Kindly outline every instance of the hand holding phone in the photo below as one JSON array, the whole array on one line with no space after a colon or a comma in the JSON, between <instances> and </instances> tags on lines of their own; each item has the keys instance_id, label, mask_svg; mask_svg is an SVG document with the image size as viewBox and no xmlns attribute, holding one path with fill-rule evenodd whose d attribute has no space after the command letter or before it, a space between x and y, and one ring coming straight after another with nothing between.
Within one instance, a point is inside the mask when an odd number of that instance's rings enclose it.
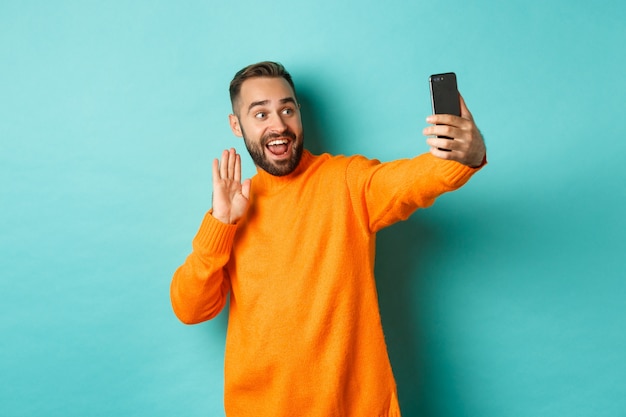
<instances>
[{"instance_id":1,"label":"hand holding phone","mask_svg":"<svg viewBox=\"0 0 626 417\"><path fill-rule=\"evenodd\" d=\"M431 96L432 109L434 114L448 114L457 116L461 116L460 102L456 76L455 72L451 72L447 73L430 75L429 80ZM453 138L445 136L439 136L439 137L453 140ZM450 151L447 149L438 148L443 151Z\"/></svg>"},{"instance_id":2,"label":"hand holding phone","mask_svg":"<svg viewBox=\"0 0 626 417\"><path fill-rule=\"evenodd\" d=\"M463 99L458 91L455 73L433 74L430 78L430 89L434 115L427 118L427 122L432 124L423 130L423 134L428 137L427 142L431 147L431 153L436 157L446 160L452 160L473 168L478 168L486 164L486 149L484 139ZM440 133L452 134L454 138L436 135ZM441 145L448 146L453 149L441 149ZM449 142L452 138L456 142Z\"/></svg>"}]
</instances>

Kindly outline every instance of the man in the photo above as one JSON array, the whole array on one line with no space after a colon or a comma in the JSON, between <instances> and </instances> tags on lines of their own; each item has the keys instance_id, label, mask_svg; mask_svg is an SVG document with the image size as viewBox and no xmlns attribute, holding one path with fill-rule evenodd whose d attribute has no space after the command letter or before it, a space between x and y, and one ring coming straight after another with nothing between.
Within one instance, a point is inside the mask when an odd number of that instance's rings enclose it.
<instances>
[{"instance_id":1,"label":"man","mask_svg":"<svg viewBox=\"0 0 626 417\"><path fill-rule=\"evenodd\" d=\"M358 156L313 155L304 149L300 110L292 78L279 63L264 62L241 69L230 84L233 113L228 118L233 133L242 138L258 170L254 178L241 181L241 157L232 149L224 151L220 160L213 161L213 207L205 216L193 243L193 251L173 275L170 298L177 317L186 324L198 323L216 317L231 296L225 358L225 409L228 417L296 416L303 417L359 416L400 416L395 384L383 335L373 274L376 231L410 216L417 208L430 206L438 195L461 187L486 161L484 141L461 97L462 116L432 115L426 120L433 125L424 129L431 152L414 158L384 163Z\"/></svg>"}]
</instances>

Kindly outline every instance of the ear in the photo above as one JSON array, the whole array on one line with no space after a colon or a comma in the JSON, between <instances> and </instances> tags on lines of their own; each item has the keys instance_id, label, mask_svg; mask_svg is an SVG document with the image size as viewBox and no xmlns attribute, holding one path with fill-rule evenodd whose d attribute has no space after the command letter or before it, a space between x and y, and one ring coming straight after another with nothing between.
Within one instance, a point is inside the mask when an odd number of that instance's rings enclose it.
<instances>
[{"instance_id":1,"label":"ear","mask_svg":"<svg viewBox=\"0 0 626 417\"><path fill-rule=\"evenodd\" d=\"M229 116L229 120L230 126L232 131L236 136L241 137L243 136L241 128L238 117L234 114L230 114Z\"/></svg>"}]
</instances>

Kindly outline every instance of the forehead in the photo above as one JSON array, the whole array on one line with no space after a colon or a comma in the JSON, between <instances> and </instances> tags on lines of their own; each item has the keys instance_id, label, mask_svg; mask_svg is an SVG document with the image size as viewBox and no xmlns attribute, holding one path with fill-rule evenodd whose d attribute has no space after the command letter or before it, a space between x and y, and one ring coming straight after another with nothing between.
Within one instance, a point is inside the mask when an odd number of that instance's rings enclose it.
<instances>
[{"instance_id":1,"label":"forehead","mask_svg":"<svg viewBox=\"0 0 626 417\"><path fill-rule=\"evenodd\" d=\"M240 96L241 104L247 107L250 103L264 101L278 101L287 98L292 98L295 100L294 92L288 82L283 77L254 77L243 82L240 92Z\"/></svg>"}]
</instances>

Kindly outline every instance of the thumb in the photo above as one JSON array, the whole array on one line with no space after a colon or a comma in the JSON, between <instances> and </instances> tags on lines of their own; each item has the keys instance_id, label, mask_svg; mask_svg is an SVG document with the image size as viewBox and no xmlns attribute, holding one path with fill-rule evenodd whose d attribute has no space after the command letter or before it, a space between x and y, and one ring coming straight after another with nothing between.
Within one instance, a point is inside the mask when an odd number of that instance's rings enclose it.
<instances>
[{"instance_id":1,"label":"thumb","mask_svg":"<svg viewBox=\"0 0 626 417\"><path fill-rule=\"evenodd\" d=\"M466 104L461 94L459 93L460 104L461 112L461 117L469 120L473 121L473 117Z\"/></svg>"},{"instance_id":2,"label":"thumb","mask_svg":"<svg viewBox=\"0 0 626 417\"><path fill-rule=\"evenodd\" d=\"M243 196L247 199L249 199L250 192L251 180L248 178L242 183L242 187L241 192Z\"/></svg>"}]
</instances>

